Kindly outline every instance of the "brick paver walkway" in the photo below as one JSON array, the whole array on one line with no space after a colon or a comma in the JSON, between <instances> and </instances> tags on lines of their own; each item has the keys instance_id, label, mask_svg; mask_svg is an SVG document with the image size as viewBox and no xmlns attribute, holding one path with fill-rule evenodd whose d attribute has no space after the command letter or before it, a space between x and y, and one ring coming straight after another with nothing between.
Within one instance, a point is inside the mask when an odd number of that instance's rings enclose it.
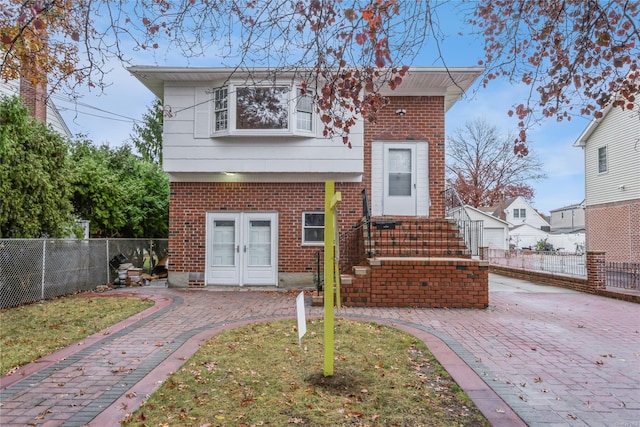
<instances>
[{"instance_id":1,"label":"brick paver walkway","mask_svg":"<svg viewBox=\"0 0 640 427\"><path fill-rule=\"evenodd\" d=\"M345 308L337 315L357 319L376 320L408 331L423 339L438 358L494 425L505 425L558 426L640 426L640 305L617 300L547 287L491 275L490 308L483 310ZM195 290L146 287L117 291L153 297L158 303L152 309L27 366L12 375L0 378L0 426L83 426L117 426L120 419L132 411L197 349L198 345L221 330L260 320L295 317L295 294L290 292L239 290ZM307 316L322 316L322 307L307 307Z\"/></svg>"}]
</instances>

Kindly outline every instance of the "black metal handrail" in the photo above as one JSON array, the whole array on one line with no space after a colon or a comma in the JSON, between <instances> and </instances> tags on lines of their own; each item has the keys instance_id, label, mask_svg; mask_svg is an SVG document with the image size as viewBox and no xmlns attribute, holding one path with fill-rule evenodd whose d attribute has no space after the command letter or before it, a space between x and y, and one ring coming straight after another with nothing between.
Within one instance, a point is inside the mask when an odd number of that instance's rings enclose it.
<instances>
[{"instance_id":1,"label":"black metal handrail","mask_svg":"<svg viewBox=\"0 0 640 427\"><path fill-rule=\"evenodd\" d=\"M340 271L345 272L350 271L353 266L358 265L365 259L366 255L363 232L364 222L354 226L349 230L339 236L339 267ZM314 277L314 282L319 293L323 290L324 280L324 248L314 253L316 269Z\"/></svg>"},{"instance_id":2,"label":"black metal handrail","mask_svg":"<svg viewBox=\"0 0 640 427\"><path fill-rule=\"evenodd\" d=\"M361 194L362 192L363 210L363 219L366 225L367 229L367 243L368 241L367 250L367 254L369 258L373 257L373 253L371 250L371 238L372 240L371 231L371 217L369 204L367 192L366 188L363 188Z\"/></svg>"}]
</instances>

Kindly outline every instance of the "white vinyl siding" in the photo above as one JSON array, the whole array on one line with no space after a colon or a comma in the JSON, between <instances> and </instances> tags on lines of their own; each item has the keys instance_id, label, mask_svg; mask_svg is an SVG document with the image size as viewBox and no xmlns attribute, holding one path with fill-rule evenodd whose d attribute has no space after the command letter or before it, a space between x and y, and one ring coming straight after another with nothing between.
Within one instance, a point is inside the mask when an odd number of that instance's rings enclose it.
<instances>
[{"instance_id":1,"label":"white vinyl siding","mask_svg":"<svg viewBox=\"0 0 640 427\"><path fill-rule=\"evenodd\" d=\"M194 138L209 138L211 133L209 117L211 114L211 96L208 92L209 88L195 88L195 93L194 91L195 98L193 99L195 103L194 112L195 117L192 121L193 127ZM182 112L182 111L176 115L187 116L187 111ZM173 109L176 109L175 104L168 104L172 106ZM167 105L166 97L165 99L165 105ZM168 121L168 117L164 121Z\"/></svg>"},{"instance_id":2,"label":"white vinyl siding","mask_svg":"<svg viewBox=\"0 0 640 427\"><path fill-rule=\"evenodd\" d=\"M640 147L638 142L640 138L640 128L638 120L639 107L637 105L635 110L625 110L615 107L609 111L589 138L585 146L585 187L586 205L591 206L604 203L609 203L640 198ZM607 173L599 173L599 152L601 147L606 147Z\"/></svg>"},{"instance_id":3,"label":"white vinyl siding","mask_svg":"<svg viewBox=\"0 0 640 427\"><path fill-rule=\"evenodd\" d=\"M206 99L212 100L212 88L217 86L213 82L207 86L194 87L185 83L172 83L165 86L164 104L170 107L174 114L164 119L163 166L175 181L174 173L201 174L204 181L220 181L229 179L224 172L249 173L253 176L264 174L258 180L284 182L295 180L299 181L302 174L317 182L333 179L337 181L361 182L363 170L363 125L360 120L352 129L349 138L352 145L351 150L342 143L342 136L331 139L323 136L317 131L305 135L267 136L263 134L247 135L221 135L211 138L211 128L213 120L213 102L198 103ZM252 176L243 176L243 180L250 181Z\"/></svg>"}]
</instances>

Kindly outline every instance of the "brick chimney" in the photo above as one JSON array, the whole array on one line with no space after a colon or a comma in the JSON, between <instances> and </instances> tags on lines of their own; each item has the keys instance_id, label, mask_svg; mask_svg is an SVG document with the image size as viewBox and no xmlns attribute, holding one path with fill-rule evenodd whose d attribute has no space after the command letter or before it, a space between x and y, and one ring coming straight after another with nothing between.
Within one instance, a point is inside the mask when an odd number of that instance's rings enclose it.
<instances>
[{"instance_id":1,"label":"brick chimney","mask_svg":"<svg viewBox=\"0 0 640 427\"><path fill-rule=\"evenodd\" d=\"M20 96L23 102L28 108L32 117L41 122L46 123L47 101L46 83L42 82L34 84L25 77L21 77L20 82Z\"/></svg>"}]
</instances>

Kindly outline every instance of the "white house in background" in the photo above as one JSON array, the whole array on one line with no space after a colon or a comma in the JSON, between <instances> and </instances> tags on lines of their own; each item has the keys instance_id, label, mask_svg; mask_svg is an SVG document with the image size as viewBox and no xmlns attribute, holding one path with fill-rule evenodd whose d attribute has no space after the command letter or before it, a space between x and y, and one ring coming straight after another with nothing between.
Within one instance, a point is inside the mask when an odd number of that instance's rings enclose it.
<instances>
[{"instance_id":1,"label":"white house in background","mask_svg":"<svg viewBox=\"0 0 640 427\"><path fill-rule=\"evenodd\" d=\"M46 103L46 109L43 109L46 115L46 123L56 132L71 139L72 135L68 127L59 112L57 108L50 98L41 99L39 100L34 98L34 99L27 100L23 99L24 105L34 104L40 102ZM7 96L30 96L33 94L25 95L24 91L21 95L21 84L19 80L11 80L13 81L0 82L0 97Z\"/></svg>"},{"instance_id":2,"label":"white house in background","mask_svg":"<svg viewBox=\"0 0 640 427\"><path fill-rule=\"evenodd\" d=\"M534 228L547 231L550 231L550 225L545 218L538 213L523 197L519 196L508 201L504 210L505 218L504 218L511 226L511 228L521 225L528 225Z\"/></svg>"},{"instance_id":3,"label":"white house in background","mask_svg":"<svg viewBox=\"0 0 640 427\"><path fill-rule=\"evenodd\" d=\"M586 249L592 251L606 251L606 260L640 263L640 107L637 103L632 111L610 106L604 109L600 118L593 120L572 145L583 148L585 165L585 215Z\"/></svg>"},{"instance_id":4,"label":"white house in background","mask_svg":"<svg viewBox=\"0 0 640 427\"><path fill-rule=\"evenodd\" d=\"M585 226L585 205L584 200L580 203L571 205L555 209L550 211L550 217L551 233L569 233L584 232Z\"/></svg>"},{"instance_id":5,"label":"white house in background","mask_svg":"<svg viewBox=\"0 0 640 427\"><path fill-rule=\"evenodd\" d=\"M475 221L483 221L483 227L482 246L494 249L509 250L509 224L505 221L481 210L465 204L464 209L470 220ZM457 212L463 207L458 207L448 212L447 216L456 218L458 217Z\"/></svg>"},{"instance_id":6,"label":"white house in background","mask_svg":"<svg viewBox=\"0 0 640 427\"><path fill-rule=\"evenodd\" d=\"M545 218L538 213L522 196L517 197L505 200L491 207L484 207L478 208L482 211L488 213L509 223L510 228L520 225L526 224L538 229L549 231L550 225Z\"/></svg>"}]
</instances>

